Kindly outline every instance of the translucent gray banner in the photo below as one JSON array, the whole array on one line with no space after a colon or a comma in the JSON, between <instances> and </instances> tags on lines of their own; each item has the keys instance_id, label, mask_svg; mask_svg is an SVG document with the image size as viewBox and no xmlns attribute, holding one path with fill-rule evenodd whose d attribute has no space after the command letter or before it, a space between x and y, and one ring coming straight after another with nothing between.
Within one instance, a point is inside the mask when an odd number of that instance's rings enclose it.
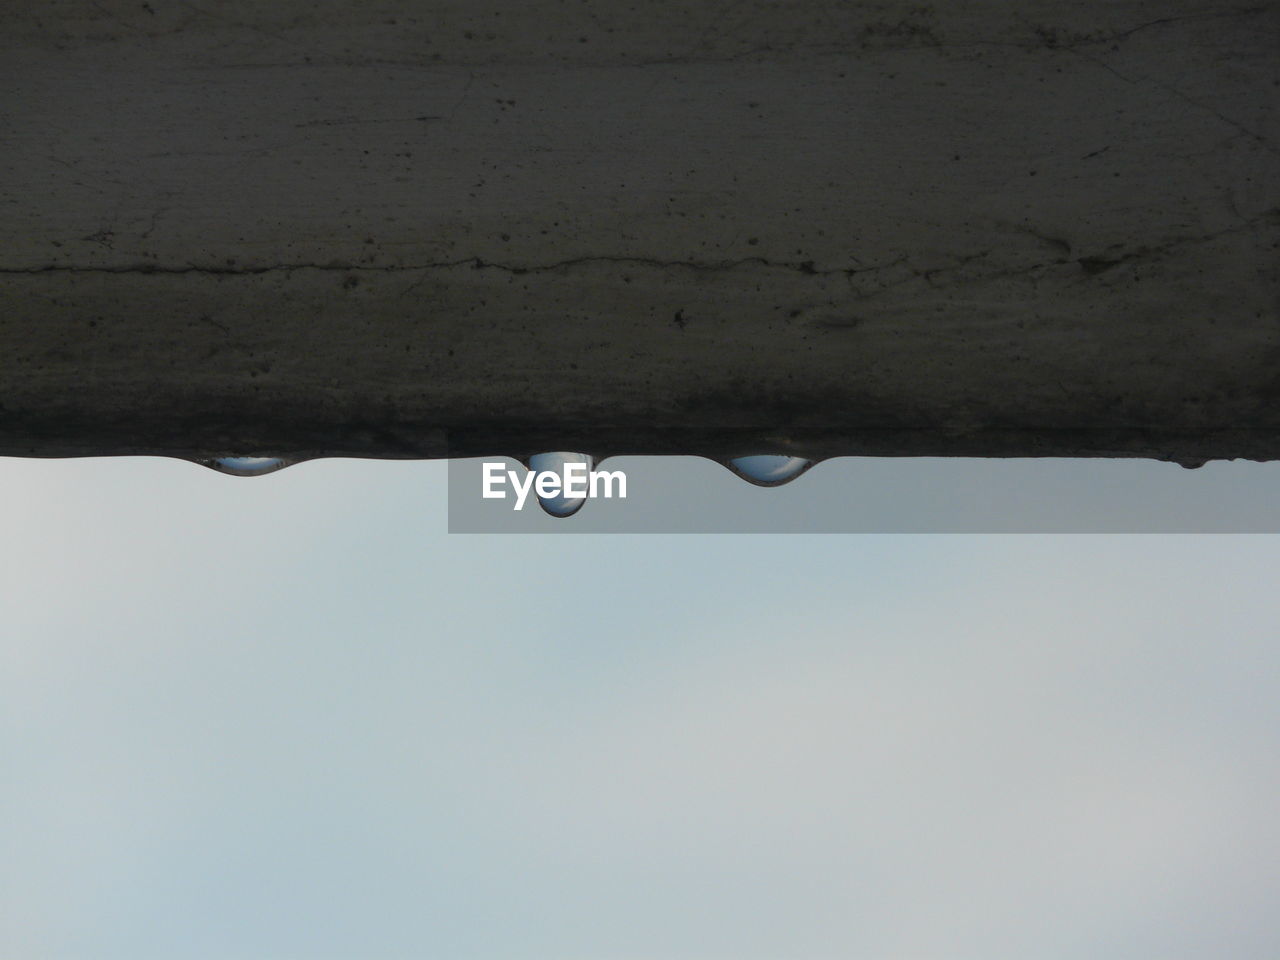
<instances>
[{"instance_id":1,"label":"translucent gray banner","mask_svg":"<svg viewBox=\"0 0 1280 960\"><path fill-rule=\"evenodd\" d=\"M513 486L524 482L525 467L506 458L453 460L448 468L450 533L963 533L1002 532L1071 533L1280 533L1280 464L1225 461L1190 470L1169 463L1127 459L1076 459L838 458L820 463L784 485L768 488L748 483L718 463L697 457L615 457L598 464L597 469L626 475L626 496L587 498L573 516L553 518L541 509L531 486L519 511ZM506 497L483 498L485 462L492 463L489 477L504 476L489 492L505 489Z\"/></svg>"}]
</instances>

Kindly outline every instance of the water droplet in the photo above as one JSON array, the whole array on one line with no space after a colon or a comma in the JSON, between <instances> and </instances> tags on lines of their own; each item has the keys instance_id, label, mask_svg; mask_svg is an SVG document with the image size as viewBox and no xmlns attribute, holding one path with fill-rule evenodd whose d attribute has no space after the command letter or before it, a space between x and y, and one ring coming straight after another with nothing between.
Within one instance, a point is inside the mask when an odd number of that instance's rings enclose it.
<instances>
[{"instance_id":1,"label":"water droplet","mask_svg":"<svg viewBox=\"0 0 1280 960\"><path fill-rule=\"evenodd\" d=\"M256 477L271 473L291 465L297 461L276 457L219 457L197 460L196 462L225 474L241 477Z\"/></svg>"},{"instance_id":2,"label":"water droplet","mask_svg":"<svg viewBox=\"0 0 1280 960\"><path fill-rule=\"evenodd\" d=\"M584 464L587 472L594 469L596 460L592 455L572 452L549 452L529 456L524 464L533 472L554 472L564 478L564 467L569 464ZM555 496L543 497L534 488L540 505L547 514L559 518L566 518L576 513L586 501L586 496L565 496L563 490ZM580 484L574 481L576 486L584 486L587 481L583 473L583 480ZM580 473L575 470L575 479Z\"/></svg>"},{"instance_id":3,"label":"water droplet","mask_svg":"<svg viewBox=\"0 0 1280 960\"><path fill-rule=\"evenodd\" d=\"M804 458L778 455L757 455L734 458L728 461L725 465L736 474L747 481L760 486L771 487L780 486L789 482L799 476L813 466L815 461Z\"/></svg>"}]
</instances>

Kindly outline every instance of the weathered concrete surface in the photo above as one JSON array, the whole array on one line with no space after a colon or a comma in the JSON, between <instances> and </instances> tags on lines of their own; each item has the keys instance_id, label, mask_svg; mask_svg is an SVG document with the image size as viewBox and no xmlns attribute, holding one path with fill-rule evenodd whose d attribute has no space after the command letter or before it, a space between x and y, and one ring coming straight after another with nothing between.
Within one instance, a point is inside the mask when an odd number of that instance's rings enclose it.
<instances>
[{"instance_id":1,"label":"weathered concrete surface","mask_svg":"<svg viewBox=\"0 0 1280 960\"><path fill-rule=\"evenodd\" d=\"M1150 456L1280 458L1280 4L1190 0L922 3L786 0L599 2L148 2L7 0L0 20L0 454L124 453L427 456L562 449L606 452Z\"/></svg>"}]
</instances>

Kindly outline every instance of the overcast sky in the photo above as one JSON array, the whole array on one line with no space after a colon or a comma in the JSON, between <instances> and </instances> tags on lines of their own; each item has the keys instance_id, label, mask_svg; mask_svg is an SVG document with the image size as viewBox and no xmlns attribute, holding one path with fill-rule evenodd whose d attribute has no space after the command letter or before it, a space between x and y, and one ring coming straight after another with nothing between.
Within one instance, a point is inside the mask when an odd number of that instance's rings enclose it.
<instances>
[{"instance_id":1,"label":"overcast sky","mask_svg":"<svg viewBox=\"0 0 1280 960\"><path fill-rule=\"evenodd\" d=\"M180 461L0 461L0 957L16 960L361 958L646 958L1273 958L1280 955L1280 653L1279 540L1270 536L447 536L444 465L342 461L310 463L259 479L233 479Z\"/></svg>"}]
</instances>

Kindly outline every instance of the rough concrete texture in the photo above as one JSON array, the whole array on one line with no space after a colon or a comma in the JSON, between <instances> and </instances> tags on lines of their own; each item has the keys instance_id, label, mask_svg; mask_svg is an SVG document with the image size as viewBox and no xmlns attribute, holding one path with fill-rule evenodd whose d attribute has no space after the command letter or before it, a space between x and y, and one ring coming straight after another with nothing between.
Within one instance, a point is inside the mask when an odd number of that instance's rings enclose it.
<instances>
[{"instance_id":1,"label":"rough concrete texture","mask_svg":"<svg viewBox=\"0 0 1280 960\"><path fill-rule=\"evenodd\" d=\"M1196 0L1033 0L934 4L832 0L485 2L7 0L0 20L0 453L26 455L127 453L430 456L580 449L603 453L1143 456L1194 462L1213 457L1280 458L1280 4Z\"/></svg>"}]
</instances>

